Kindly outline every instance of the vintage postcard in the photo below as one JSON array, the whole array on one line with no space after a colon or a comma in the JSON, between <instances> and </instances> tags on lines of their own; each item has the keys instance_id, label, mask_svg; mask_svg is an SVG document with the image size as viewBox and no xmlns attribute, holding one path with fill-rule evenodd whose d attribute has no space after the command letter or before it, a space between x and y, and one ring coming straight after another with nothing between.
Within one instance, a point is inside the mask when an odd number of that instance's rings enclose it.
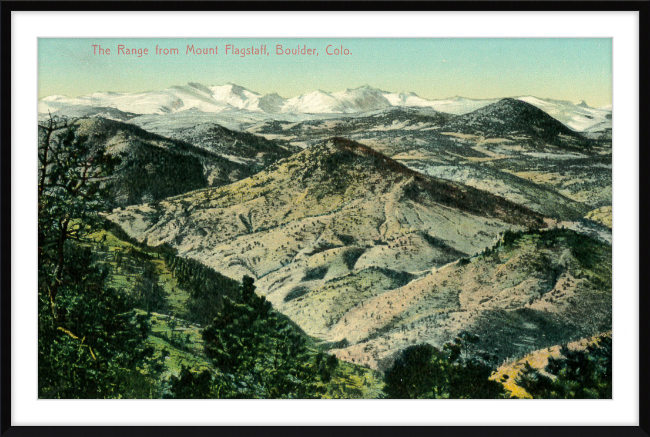
<instances>
[{"instance_id":1,"label":"vintage postcard","mask_svg":"<svg viewBox=\"0 0 650 437\"><path fill-rule=\"evenodd\" d=\"M175 399L259 398L390 399L612 398L612 39L541 38L461 39L127 39L42 38L38 39L38 396L42 399L98 398Z\"/></svg>"}]
</instances>

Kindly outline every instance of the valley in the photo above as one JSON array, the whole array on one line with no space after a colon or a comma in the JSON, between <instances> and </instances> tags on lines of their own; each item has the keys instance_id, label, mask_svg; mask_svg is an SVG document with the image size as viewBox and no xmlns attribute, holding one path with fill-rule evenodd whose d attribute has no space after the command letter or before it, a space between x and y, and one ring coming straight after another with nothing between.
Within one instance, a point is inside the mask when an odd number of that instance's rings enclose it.
<instances>
[{"instance_id":1,"label":"valley","mask_svg":"<svg viewBox=\"0 0 650 437\"><path fill-rule=\"evenodd\" d=\"M146 253L165 292L164 303L154 312L138 307L138 312L154 314L155 325L148 340L163 360L162 349L174 350L162 379L178 375L182 364L219 373L203 351L202 325L193 318L190 291L177 284L168 264L155 254L169 251L181 259L193 261L235 282L252 277L256 292L308 339L309 347L336 357L343 364L336 373L338 391L327 388L328 397L377 397L383 388L379 381L408 347L426 344L441 348L468 333L478 337L467 355L498 365L518 362L530 353L606 333L612 330L612 176L611 109L529 96L486 100L459 98L431 101L410 93L392 93L368 87L334 93L319 91L287 99L274 95L261 95L233 84L211 87L192 83L149 94L100 93L73 99L55 96L38 101L42 119L47 111L77 120L77 131L94 146L121 160L110 183L114 203L100 215L117 230L96 237L103 244L102 255L113 266L116 252L128 250ZM126 290L134 288L122 273L109 276L111 285ZM171 343L174 330L187 337L182 348ZM509 382L504 386L513 393L527 397ZM497 379L512 371L500 369Z\"/></svg>"}]
</instances>

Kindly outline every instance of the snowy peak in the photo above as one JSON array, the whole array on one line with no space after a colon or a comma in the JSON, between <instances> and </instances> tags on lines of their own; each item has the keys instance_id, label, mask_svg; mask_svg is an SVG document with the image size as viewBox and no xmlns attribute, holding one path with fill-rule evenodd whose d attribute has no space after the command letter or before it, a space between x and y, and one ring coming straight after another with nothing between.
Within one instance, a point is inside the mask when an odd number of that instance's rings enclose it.
<instances>
[{"instance_id":1,"label":"snowy peak","mask_svg":"<svg viewBox=\"0 0 650 437\"><path fill-rule=\"evenodd\" d=\"M611 104L609 110L605 108L590 108L584 101L579 104L561 100L545 99L529 96L518 97L519 100L527 102L540 109L572 129L578 131L584 131L611 118Z\"/></svg>"},{"instance_id":2,"label":"snowy peak","mask_svg":"<svg viewBox=\"0 0 650 437\"><path fill-rule=\"evenodd\" d=\"M224 100L230 98L248 99L252 97L259 97L260 95L241 86L231 83L219 86L213 86L208 88L211 92L213 96L216 100Z\"/></svg>"},{"instance_id":3,"label":"snowy peak","mask_svg":"<svg viewBox=\"0 0 650 437\"><path fill-rule=\"evenodd\" d=\"M394 93L384 92L383 95L390 103L391 105L396 106L421 107L429 107L433 108L432 101L419 97L416 93L412 92L402 93Z\"/></svg>"},{"instance_id":4,"label":"snowy peak","mask_svg":"<svg viewBox=\"0 0 650 437\"><path fill-rule=\"evenodd\" d=\"M131 114L157 114L161 115L191 110L207 113L213 113L245 111L262 115L267 114L356 114L396 107L430 108L435 111L458 115L467 114L499 101L499 99L472 99L458 96L439 100L428 100L412 92L395 93L381 90L367 85L338 92L328 92L321 90L286 99L276 93L263 95L233 83L215 86L207 86L193 82L184 85L176 86L160 91L133 93L100 92L74 98L58 95L49 96L39 100L39 113L55 112L66 107L69 114L71 107L84 108L84 113L92 113L92 108L108 108ZM578 103L525 96L516 98L540 109L574 130L584 131L611 119L611 107L591 108L584 102Z\"/></svg>"},{"instance_id":5,"label":"snowy peak","mask_svg":"<svg viewBox=\"0 0 650 437\"><path fill-rule=\"evenodd\" d=\"M201 84L193 82L189 82L186 86L172 87L181 90L185 90L188 92L192 92L194 91L208 97L212 94L210 88Z\"/></svg>"},{"instance_id":6,"label":"snowy peak","mask_svg":"<svg viewBox=\"0 0 650 437\"><path fill-rule=\"evenodd\" d=\"M300 113L359 113L382 109L392 106L390 102L385 98L382 91L368 86L363 86L355 89L348 89L344 91L332 93L320 90L286 100L281 112Z\"/></svg>"},{"instance_id":7,"label":"snowy peak","mask_svg":"<svg viewBox=\"0 0 650 437\"><path fill-rule=\"evenodd\" d=\"M323 113L344 112L338 110L339 102L330 94L321 90L317 90L307 94L291 98L286 101L282 107L282 112L297 113Z\"/></svg>"},{"instance_id":8,"label":"snowy peak","mask_svg":"<svg viewBox=\"0 0 650 437\"><path fill-rule=\"evenodd\" d=\"M215 102L233 107L239 109L245 109L251 111L263 111L260 107L260 94L250 91L243 87L235 84L230 83L222 86L215 86L208 88L211 90L212 96Z\"/></svg>"},{"instance_id":9,"label":"snowy peak","mask_svg":"<svg viewBox=\"0 0 650 437\"><path fill-rule=\"evenodd\" d=\"M259 99L259 105L260 110L270 113L277 113L281 112L281 109L285 102L285 99L280 96L276 93L272 93L264 96Z\"/></svg>"},{"instance_id":10,"label":"snowy peak","mask_svg":"<svg viewBox=\"0 0 650 437\"><path fill-rule=\"evenodd\" d=\"M333 95L347 111L344 112L364 112L382 109L392 106L390 102L385 98L382 91L377 89L366 86L358 88L344 91L346 92L333 93Z\"/></svg>"}]
</instances>

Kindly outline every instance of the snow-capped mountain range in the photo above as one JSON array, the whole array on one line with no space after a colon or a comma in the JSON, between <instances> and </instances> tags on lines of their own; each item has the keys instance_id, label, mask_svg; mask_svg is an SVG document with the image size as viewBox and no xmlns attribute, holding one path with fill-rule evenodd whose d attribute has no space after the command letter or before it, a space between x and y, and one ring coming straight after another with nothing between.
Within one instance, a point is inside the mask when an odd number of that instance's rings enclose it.
<instances>
[{"instance_id":1,"label":"snow-capped mountain range","mask_svg":"<svg viewBox=\"0 0 650 437\"><path fill-rule=\"evenodd\" d=\"M149 114L161 115L191 110L207 113L240 112L263 114L356 114L396 107L420 107L457 115L465 114L499 101L501 99L474 99L459 97L437 100L429 100L418 96L414 93L393 93L366 86L333 93L320 90L286 99L276 94L263 95L232 83L218 86L205 86L194 82L181 86L176 86L160 91L137 93L121 93L105 92L72 98L60 95L49 96L39 100L38 113L56 112L62 109L90 110L94 108L112 108L127 113L140 115ZM534 105L574 130L585 131L597 125L611 127L611 105L600 108L591 108L583 102L577 104L567 101L544 99L531 96L514 97Z\"/></svg>"}]
</instances>

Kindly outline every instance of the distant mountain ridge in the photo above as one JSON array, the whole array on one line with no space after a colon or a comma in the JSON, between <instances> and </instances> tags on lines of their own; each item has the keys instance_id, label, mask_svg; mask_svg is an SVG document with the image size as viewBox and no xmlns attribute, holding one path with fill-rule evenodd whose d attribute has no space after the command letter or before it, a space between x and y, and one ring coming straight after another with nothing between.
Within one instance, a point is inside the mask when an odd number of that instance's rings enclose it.
<instances>
[{"instance_id":1,"label":"distant mountain ridge","mask_svg":"<svg viewBox=\"0 0 650 437\"><path fill-rule=\"evenodd\" d=\"M589 143L582 135L570 129L563 124L540 109L524 101L510 98L506 98L467 114L456 117L444 125L442 129L449 129L455 132L466 133L475 135L480 133L487 138L498 138L511 137L519 135L527 137L542 144L551 144L563 147L589 148Z\"/></svg>"},{"instance_id":2,"label":"distant mountain ridge","mask_svg":"<svg viewBox=\"0 0 650 437\"><path fill-rule=\"evenodd\" d=\"M121 206L154 201L202 188L226 185L254 174L264 166L288 156L293 153L273 142L248 134L233 132L219 126L210 126L210 144L193 145L180 136L176 138L168 138L142 129L132 124L97 117L81 119L76 122L77 133L85 137L92 146L105 149L108 154L120 158L121 164L117 167L115 177L111 184L113 199L116 205ZM248 159L228 155L228 149L236 146L242 156L252 156Z\"/></svg>"},{"instance_id":3,"label":"distant mountain ridge","mask_svg":"<svg viewBox=\"0 0 650 437\"><path fill-rule=\"evenodd\" d=\"M289 156L297 150L288 146L283 146L273 141L249 133L234 131L215 123L205 123L198 126L178 129L168 135L169 138L185 141L195 146L233 161L249 165L259 170L271 163Z\"/></svg>"},{"instance_id":4,"label":"distant mountain ridge","mask_svg":"<svg viewBox=\"0 0 650 437\"><path fill-rule=\"evenodd\" d=\"M457 115L462 115L494 103L501 99L473 99L462 97L455 97L439 100L427 100L412 92L402 93L389 92L367 86L336 92L319 90L286 99L276 93L263 95L232 83L218 86L206 86L195 82L180 86L174 86L165 90L139 93L123 93L103 92L72 98L59 95L48 96L39 100L39 113L55 112L73 107L94 108L111 108L127 114L167 114L190 110L195 110L206 113L242 112L265 114L355 114L395 107L413 107L426 108ZM607 115L611 115L611 108L589 108L584 101L579 104L530 96L515 97L539 108L574 130L582 131L606 120ZM120 115L123 120L128 117Z\"/></svg>"}]
</instances>

